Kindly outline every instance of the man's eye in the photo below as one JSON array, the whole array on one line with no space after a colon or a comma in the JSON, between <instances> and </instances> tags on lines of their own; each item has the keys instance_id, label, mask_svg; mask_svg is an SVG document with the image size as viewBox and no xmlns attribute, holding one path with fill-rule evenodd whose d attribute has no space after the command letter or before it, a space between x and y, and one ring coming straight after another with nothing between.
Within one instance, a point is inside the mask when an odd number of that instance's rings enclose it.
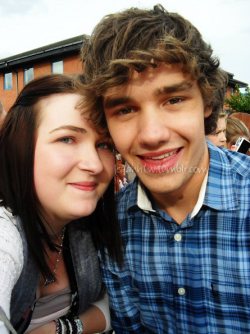
<instances>
[{"instance_id":1,"label":"man's eye","mask_svg":"<svg viewBox=\"0 0 250 334\"><path fill-rule=\"evenodd\" d=\"M117 113L120 115L125 115L130 113L134 111L133 108L127 107L125 108L119 109Z\"/></svg>"},{"instance_id":2,"label":"man's eye","mask_svg":"<svg viewBox=\"0 0 250 334\"><path fill-rule=\"evenodd\" d=\"M58 140L58 141L66 144L70 144L73 143L73 139L69 137L63 137Z\"/></svg>"},{"instance_id":3,"label":"man's eye","mask_svg":"<svg viewBox=\"0 0 250 334\"><path fill-rule=\"evenodd\" d=\"M175 97L168 100L169 105L170 104L176 104L180 102L182 102L183 99L179 97Z\"/></svg>"}]
</instances>

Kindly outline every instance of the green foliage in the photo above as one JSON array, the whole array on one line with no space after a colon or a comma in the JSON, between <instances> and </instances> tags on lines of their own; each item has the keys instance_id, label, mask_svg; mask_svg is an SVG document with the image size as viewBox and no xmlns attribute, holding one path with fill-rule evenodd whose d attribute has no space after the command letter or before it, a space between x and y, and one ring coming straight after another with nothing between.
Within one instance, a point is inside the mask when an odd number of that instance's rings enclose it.
<instances>
[{"instance_id":1,"label":"green foliage","mask_svg":"<svg viewBox=\"0 0 250 334\"><path fill-rule=\"evenodd\" d=\"M234 93L228 98L225 101L225 102L229 107L232 110L230 111L238 112L242 112L249 113L250 115L250 91L249 87L246 88L244 93L240 92L239 87L236 87L236 89Z\"/></svg>"}]
</instances>

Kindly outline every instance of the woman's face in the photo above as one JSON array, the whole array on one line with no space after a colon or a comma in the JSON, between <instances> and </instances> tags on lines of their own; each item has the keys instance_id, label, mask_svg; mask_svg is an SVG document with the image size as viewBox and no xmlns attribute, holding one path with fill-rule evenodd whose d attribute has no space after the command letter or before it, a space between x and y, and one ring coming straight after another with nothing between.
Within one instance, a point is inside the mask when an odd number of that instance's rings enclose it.
<instances>
[{"instance_id":1,"label":"woman's face","mask_svg":"<svg viewBox=\"0 0 250 334\"><path fill-rule=\"evenodd\" d=\"M83 116L77 106L81 95L73 94L55 94L39 102L38 109L39 107L40 122L37 131L37 137L35 149L34 166L34 179L35 189L42 208L42 212L49 223L59 226L77 218L90 215L95 209L98 201L105 191L114 174L114 159L110 139L96 132L89 121Z\"/></svg>"}]
</instances>

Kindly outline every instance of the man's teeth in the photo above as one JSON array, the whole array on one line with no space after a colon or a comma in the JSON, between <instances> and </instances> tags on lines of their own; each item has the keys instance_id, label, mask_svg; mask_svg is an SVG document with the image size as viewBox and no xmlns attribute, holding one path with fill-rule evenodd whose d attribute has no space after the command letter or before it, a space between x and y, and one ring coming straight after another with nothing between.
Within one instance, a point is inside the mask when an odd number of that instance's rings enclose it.
<instances>
[{"instance_id":1,"label":"man's teeth","mask_svg":"<svg viewBox=\"0 0 250 334\"><path fill-rule=\"evenodd\" d=\"M159 156L151 157L150 159L154 160L158 160L166 158L170 156L171 156L177 152L175 151L171 151L173 152L166 153Z\"/></svg>"}]
</instances>

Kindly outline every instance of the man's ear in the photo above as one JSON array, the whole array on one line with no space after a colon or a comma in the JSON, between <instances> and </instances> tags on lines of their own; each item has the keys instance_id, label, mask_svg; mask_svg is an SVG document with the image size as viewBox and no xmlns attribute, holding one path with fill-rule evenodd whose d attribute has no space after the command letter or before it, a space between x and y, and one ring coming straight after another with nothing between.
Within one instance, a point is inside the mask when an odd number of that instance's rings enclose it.
<instances>
[{"instance_id":1,"label":"man's ear","mask_svg":"<svg viewBox=\"0 0 250 334\"><path fill-rule=\"evenodd\" d=\"M204 114L204 118L208 118L212 113L212 107L205 107Z\"/></svg>"}]
</instances>

